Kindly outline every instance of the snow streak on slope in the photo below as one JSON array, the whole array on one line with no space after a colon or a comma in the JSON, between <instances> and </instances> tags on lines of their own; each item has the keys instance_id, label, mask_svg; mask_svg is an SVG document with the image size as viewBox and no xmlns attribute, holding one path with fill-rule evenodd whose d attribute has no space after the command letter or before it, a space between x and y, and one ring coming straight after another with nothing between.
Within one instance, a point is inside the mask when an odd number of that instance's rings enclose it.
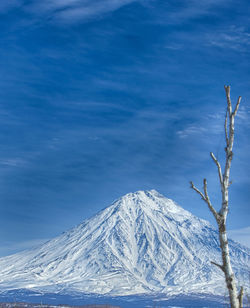
<instances>
[{"instance_id":1,"label":"snow streak on slope","mask_svg":"<svg viewBox=\"0 0 250 308\"><path fill-rule=\"evenodd\" d=\"M71 230L37 248L0 259L0 290L6 290L24 288L33 289L50 292L65 292L78 291L86 293L93 293L119 295L158 292L164 292L168 294L185 293L210 293L225 294L223 274L215 267L211 265L210 261L220 262L220 254L217 233L209 223L196 217L157 192L153 190L127 194L93 217ZM242 282L247 281L249 273L250 250L234 242L230 242L233 265Z\"/></svg>"}]
</instances>

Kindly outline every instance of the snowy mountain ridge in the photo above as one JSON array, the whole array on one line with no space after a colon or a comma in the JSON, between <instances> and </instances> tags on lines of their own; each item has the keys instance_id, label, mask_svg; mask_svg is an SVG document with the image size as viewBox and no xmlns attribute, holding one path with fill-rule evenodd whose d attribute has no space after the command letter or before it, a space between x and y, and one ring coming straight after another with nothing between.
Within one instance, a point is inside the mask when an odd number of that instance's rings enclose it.
<instances>
[{"instance_id":1,"label":"snowy mountain ridge","mask_svg":"<svg viewBox=\"0 0 250 308\"><path fill-rule=\"evenodd\" d=\"M170 295L182 293L200 293L225 294L224 278L220 270L211 264L211 260L220 263L221 260L217 232L208 222L193 215L154 190L130 193L117 200L111 205L76 227L49 241L39 247L0 259L0 290L5 291L13 289L27 289L48 292L75 292L120 295L163 292ZM232 264L241 283L247 285L250 269L250 249L230 241Z\"/></svg>"}]
</instances>

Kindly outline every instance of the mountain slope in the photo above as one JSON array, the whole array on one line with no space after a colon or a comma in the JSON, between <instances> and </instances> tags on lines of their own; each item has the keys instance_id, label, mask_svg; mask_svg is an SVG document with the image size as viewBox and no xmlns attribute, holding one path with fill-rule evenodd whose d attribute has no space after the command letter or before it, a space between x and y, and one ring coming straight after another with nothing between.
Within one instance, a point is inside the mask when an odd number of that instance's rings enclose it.
<instances>
[{"instance_id":1,"label":"mountain slope","mask_svg":"<svg viewBox=\"0 0 250 308\"><path fill-rule=\"evenodd\" d=\"M116 201L111 205L75 228L49 241L40 247L0 259L0 289L5 290L22 288L35 289L52 292L63 292L78 291L86 293L94 293L119 295L158 292L163 292L170 294L193 292L225 294L223 275L217 268L211 265L210 261L220 262L220 254L217 233L209 223L196 217L160 194L153 190L151 191L140 191L128 194ZM234 242L230 242L232 257L232 263L241 279L247 282L249 270L250 250Z\"/></svg>"}]
</instances>

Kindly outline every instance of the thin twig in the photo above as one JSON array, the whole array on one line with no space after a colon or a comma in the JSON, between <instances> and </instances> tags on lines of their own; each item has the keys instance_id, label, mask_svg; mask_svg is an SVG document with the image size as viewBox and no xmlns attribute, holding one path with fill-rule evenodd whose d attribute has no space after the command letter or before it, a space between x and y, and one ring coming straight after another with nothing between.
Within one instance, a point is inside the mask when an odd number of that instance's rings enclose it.
<instances>
[{"instance_id":1,"label":"thin twig","mask_svg":"<svg viewBox=\"0 0 250 308\"><path fill-rule=\"evenodd\" d=\"M221 167L219 162L212 152L210 152L210 155L217 166L218 172L220 183L222 186L223 184L223 179Z\"/></svg>"},{"instance_id":2,"label":"thin twig","mask_svg":"<svg viewBox=\"0 0 250 308\"><path fill-rule=\"evenodd\" d=\"M214 216L217 221L218 219L218 214L212 205L212 204L208 195L207 188L207 181L205 178L203 181L204 187L203 185L204 192L206 199L206 201L210 210Z\"/></svg>"},{"instance_id":3,"label":"thin twig","mask_svg":"<svg viewBox=\"0 0 250 308\"><path fill-rule=\"evenodd\" d=\"M228 110L227 108L226 113L224 127L225 133L226 145L229 146L229 140L227 128L227 122L228 114Z\"/></svg>"},{"instance_id":4,"label":"thin twig","mask_svg":"<svg viewBox=\"0 0 250 308\"><path fill-rule=\"evenodd\" d=\"M229 114L230 117L232 113L232 106L230 96L230 86L224 86L226 94L228 108Z\"/></svg>"},{"instance_id":5,"label":"thin twig","mask_svg":"<svg viewBox=\"0 0 250 308\"><path fill-rule=\"evenodd\" d=\"M224 267L222 265L218 264L215 262L211 261L211 265L212 264L218 267L224 272L225 272Z\"/></svg>"},{"instance_id":6,"label":"thin twig","mask_svg":"<svg viewBox=\"0 0 250 308\"><path fill-rule=\"evenodd\" d=\"M238 296L239 304L239 308L243 308L243 297L244 291L243 286L241 286L240 291Z\"/></svg>"},{"instance_id":7,"label":"thin twig","mask_svg":"<svg viewBox=\"0 0 250 308\"><path fill-rule=\"evenodd\" d=\"M193 189L198 193L205 202L207 202L206 198L205 197L201 191L194 185L192 181L190 181L191 187Z\"/></svg>"},{"instance_id":8,"label":"thin twig","mask_svg":"<svg viewBox=\"0 0 250 308\"><path fill-rule=\"evenodd\" d=\"M214 216L217 221L218 219L218 214L212 205L208 195L207 188L207 182L205 178L204 180L204 185L203 190L204 188L204 194L194 185L192 181L190 182L191 186L192 190L193 189L201 196L202 200L206 202L210 210Z\"/></svg>"},{"instance_id":9,"label":"thin twig","mask_svg":"<svg viewBox=\"0 0 250 308\"><path fill-rule=\"evenodd\" d=\"M239 108L239 107L241 100L241 96L239 96L237 102L235 109L233 113L233 116L235 116Z\"/></svg>"}]
</instances>

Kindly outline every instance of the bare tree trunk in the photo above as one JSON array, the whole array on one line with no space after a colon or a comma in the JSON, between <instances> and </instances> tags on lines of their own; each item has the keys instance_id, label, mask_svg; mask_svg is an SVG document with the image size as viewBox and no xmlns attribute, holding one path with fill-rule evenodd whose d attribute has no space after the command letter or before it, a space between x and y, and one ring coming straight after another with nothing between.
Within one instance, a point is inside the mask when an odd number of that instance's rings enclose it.
<instances>
[{"instance_id":1,"label":"bare tree trunk","mask_svg":"<svg viewBox=\"0 0 250 308\"><path fill-rule=\"evenodd\" d=\"M222 172L221 165L213 153L210 153L211 157L215 163L217 167L219 178L221 190L222 200L221 209L217 212L214 208L209 198L207 190L207 182L205 178L203 182L204 183L203 190L205 192L201 192L191 181L191 188L195 190L207 204L210 210L214 216L218 225L220 245L222 257L222 266L212 261L212 264L216 265L223 271L229 295L231 308L243 308L243 290L242 286L239 295L237 295L237 290L235 277L232 269L230 259L228 242L226 228L226 222L228 211L228 189L231 183L229 181L231 164L233 156L233 152L232 152L234 140L234 119L237 113L241 99L241 97L239 97L234 111L233 112L230 96L230 86L225 86L225 89L227 101L227 108L224 126L225 132L225 137L226 145L225 149L226 155L226 160L223 175Z\"/></svg>"},{"instance_id":2,"label":"bare tree trunk","mask_svg":"<svg viewBox=\"0 0 250 308\"><path fill-rule=\"evenodd\" d=\"M240 292L238 297L239 301L239 308L243 308L243 294L244 292L243 287L241 287Z\"/></svg>"},{"instance_id":3,"label":"bare tree trunk","mask_svg":"<svg viewBox=\"0 0 250 308\"><path fill-rule=\"evenodd\" d=\"M230 302L230 306L234 308L238 308L239 306L239 302L238 298L237 293L236 283L233 271L231 265L229 253L229 249L228 244L226 231L225 224L226 223L222 222L219 228L219 232L220 244L222 256L222 269L224 273L227 287L229 294Z\"/></svg>"}]
</instances>

